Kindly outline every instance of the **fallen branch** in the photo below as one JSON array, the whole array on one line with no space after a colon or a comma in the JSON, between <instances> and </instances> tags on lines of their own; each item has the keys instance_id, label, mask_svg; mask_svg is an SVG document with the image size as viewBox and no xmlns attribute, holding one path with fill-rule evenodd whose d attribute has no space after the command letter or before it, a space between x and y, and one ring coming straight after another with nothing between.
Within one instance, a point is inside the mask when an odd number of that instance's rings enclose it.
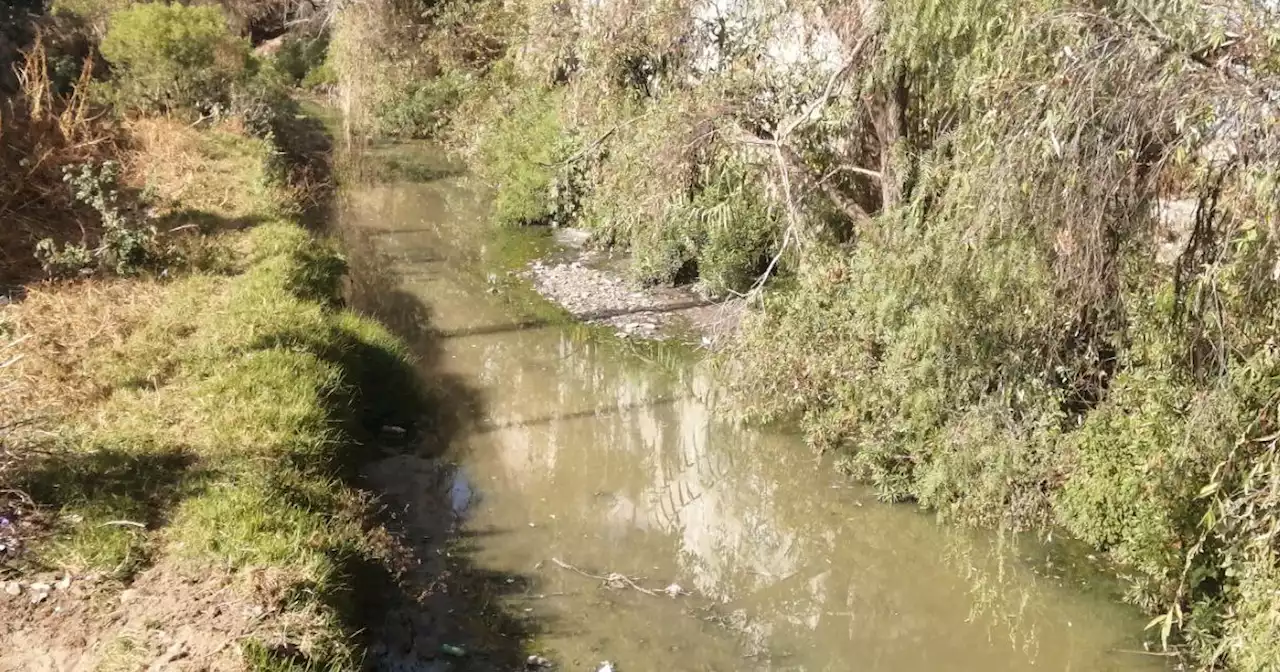
<instances>
[{"instance_id":1,"label":"fallen branch","mask_svg":"<svg viewBox=\"0 0 1280 672\"><path fill-rule=\"evenodd\" d=\"M607 587L614 589L629 587L647 595L656 597L660 594L665 594L672 597L689 594L674 584L660 592L645 588L637 584L635 579L619 573L611 573L603 576L590 573L553 557L552 562L563 569L569 570L585 577L600 581Z\"/></svg>"},{"instance_id":2,"label":"fallen branch","mask_svg":"<svg viewBox=\"0 0 1280 672\"><path fill-rule=\"evenodd\" d=\"M863 208L830 185L826 179L813 176L797 152L787 144L789 137L798 129L811 122L839 91L852 71L863 49L870 38L869 34L863 36L854 46L844 64L828 78L821 95L804 107L802 111L780 124L773 138L762 138L735 124L739 141L746 144L770 148L781 176L788 223L778 250L762 273L745 296L749 298L758 295L774 272L783 255L792 244L802 236L804 219L793 197L793 172L800 183L809 185L805 191L819 191L850 219L857 223L870 221L871 217ZM882 173L846 165L853 172L883 180Z\"/></svg>"}]
</instances>

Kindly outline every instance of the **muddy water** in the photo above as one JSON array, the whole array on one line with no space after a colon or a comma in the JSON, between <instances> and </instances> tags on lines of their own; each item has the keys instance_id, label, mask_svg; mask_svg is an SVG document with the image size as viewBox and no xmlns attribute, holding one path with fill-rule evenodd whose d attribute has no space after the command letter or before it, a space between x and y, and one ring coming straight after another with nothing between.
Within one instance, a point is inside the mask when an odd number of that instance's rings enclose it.
<instances>
[{"instance_id":1,"label":"muddy water","mask_svg":"<svg viewBox=\"0 0 1280 672\"><path fill-rule=\"evenodd\" d=\"M503 289L494 290L482 263L494 236L481 225L485 197L464 176L417 171L414 178L349 189L342 224L374 246L404 296L424 304L432 341L423 376L455 381L439 402L458 396L467 418L446 434L450 479L400 460L386 467L401 493L445 490L470 567L518 586L486 606L514 615L534 628L523 645L551 657L564 669L593 670L606 659L622 670L1162 670L1160 657L1141 653L1141 618L1108 595L1082 588L1080 574L1065 576L1045 563L1039 548L1019 548L942 527L910 507L885 505L840 477L792 435L740 429L718 419L712 384L693 364L676 372L643 363L603 341L582 337L580 330L526 320ZM484 670L484 641L477 642L467 658L433 665Z\"/></svg>"}]
</instances>

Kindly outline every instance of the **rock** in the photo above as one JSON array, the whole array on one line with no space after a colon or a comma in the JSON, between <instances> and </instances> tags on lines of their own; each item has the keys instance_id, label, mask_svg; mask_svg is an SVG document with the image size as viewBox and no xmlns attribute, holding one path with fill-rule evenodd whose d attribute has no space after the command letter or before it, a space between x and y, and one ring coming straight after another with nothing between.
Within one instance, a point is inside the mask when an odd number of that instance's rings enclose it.
<instances>
[{"instance_id":1,"label":"rock","mask_svg":"<svg viewBox=\"0 0 1280 672\"><path fill-rule=\"evenodd\" d=\"M21 584L16 581L10 581L5 583L5 593L11 596L17 596L21 594L22 590Z\"/></svg>"}]
</instances>

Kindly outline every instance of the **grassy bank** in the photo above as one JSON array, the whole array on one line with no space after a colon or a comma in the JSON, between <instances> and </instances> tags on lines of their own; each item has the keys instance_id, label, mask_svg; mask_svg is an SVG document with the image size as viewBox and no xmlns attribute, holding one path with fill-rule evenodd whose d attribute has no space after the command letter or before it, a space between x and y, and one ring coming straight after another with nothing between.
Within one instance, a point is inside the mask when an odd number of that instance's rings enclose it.
<instances>
[{"instance_id":1,"label":"grassy bank","mask_svg":"<svg viewBox=\"0 0 1280 672\"><path fill-rule=\"evenodd\" d=\"M190 666L194 669L361 669L366 658L361 585L370 578L385 584L396 571L395 543L374 519L370 497L354 481L384 425L411 426L423 401L405 347L380 324L343 308L344 256L298 223L300 217L323 202L323 159L304 143L307 125L260 64L210 60L201 71L143 61L166 50L147 40L169 38L163 31L126 32L160 20L198 27L183 55L199 57L202 39L219 53L248 49L229 32L219 11L145 8L128 14L116 46L104 45L118 75L133 68L148 69L148 78L102 79L88 60L78 81L58 83L54 62L65 45L57 22L42 25L46 41L27 42L17 88L5 91L0 162L6 169L0 208L11 217L2 240L11 299L0 310L0 385L7 397L0 421L0 565L6 590L1 668L32 669L49 665L108 670ZM229 96L240 101L230 114L199 114L200 100L157 100L156 96Z\"/></svg>"},{"instance_id":2,"label":"grassy bank","mask_svg":"<svg viewBox=\"0 0 1280 672\"><path fill-rule=\"evenodd\" d=\"M1202 668L1273 669L1280 656L1280 544L1277 433L1276 274L1280 135L1274 122L1279 73L1274 8L1253 2L942 2L931 0L742 3L728 7L681 1L612 6L527 2L367 3L339 14L331 58L354 123L372 132L439 137L462 148L494 191L493 222L501 226L572 225L590 230L595 245L628 251L637 284L695 284L709 295L748 294L757 308L723 361L744 414L759 421L796 420L818 448L840 452L851 475L874 483L886 500L917 502L952 522L1074 536L1108 555L1169 646Z\"/></svg>"},{"instance_id":3,"label":"grassy bank","mask_svg":"<svg viewBox=\"0 0 1280 672\"><path fill-rule=\"evenodd\" d=\"M34 500L36 528L21 568L69 573L74 581L147 590L154 582L209 575L263 576L274 603L261 604L273 616L251 630L277 651L294 646L313 664L343 669L358 668L363 653L344 626L350 577L345 568L356 558L376 559L383 550L366 533L365 501L346 481L362 450L359 441L385 400L370 398L368 382L403 378L404 354L397 341L378 325L333 307L342 267L340 258L294 224L274 221L242 234L228 234L215 244L233 261L216 273L190 273L169 281L115 280L36 290L6 314L25 360L17 366L22 392L59 418L50 436L31 439L16 450L35 455L14 466L6 480ZM180 582L169 599L184 600ZM396 392L412 397L412 384Z\"/></svg>"},{"instance_id":4,"label":"grassy bank","mask_svg":"<svg viewBox=\"0 0 1280 672\"><path fill-rule=\"evenodd\" d=\"M272 160L269 145L227 130L195 131L180 123L138 122L139 168L160 191L179 196L169 204L208 231L184 246L197 251L159 277L97 279L35 287L3 313L12 354L9 412L41 429L7 435L6 485L30 501L10 503L25 529L23 554L8 570L21 584L52 571L93 592L165 590L169 615L186 600L207 607L192 595L214 578L234 586L222 599L261 613L237 636L199 630L216 624L205 614L176 612L208 642L188 642L190 657L246 656L252 668L277 669L285 663L334 669L357 669L365 655L351 625L352 566L382 562L387 548L370 525L365 496L349 484L355 468L369 453L363 441L385 424L411 421L416 388L403 347L380 325L338 307L344 260L334 249L279 213L290 210L291 194L263 168ZM156 657L143 634L95 622L106 615L73 601L68 614L97 636L122 638L100 662L125 667ZM256 222L247 228L227 224L238 219Z\"/></svg>"}]
</instances>

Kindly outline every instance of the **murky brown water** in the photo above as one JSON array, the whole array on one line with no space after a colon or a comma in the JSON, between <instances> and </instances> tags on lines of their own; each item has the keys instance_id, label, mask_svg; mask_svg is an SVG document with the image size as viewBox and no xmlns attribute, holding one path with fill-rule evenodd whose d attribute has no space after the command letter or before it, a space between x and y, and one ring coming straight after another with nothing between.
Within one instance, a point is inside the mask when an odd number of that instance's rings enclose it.
<instances>
[{"instance_id":1,"label":"murky brown water","mask_svg":"<svg viewBox=\"0 0 1280 672\"><path fill-rule=\"evenodd\" d=\"M716 419L711 382L692 365L674 376L562 326L530 327L500 294L491 293L479 261L485 240L493 240L482 224L483 196L459 176L349 189L344 225L365 233L399 278L399 290L427 305L436 338L427 376L449 376L477 398L465 405L480 417L453 435L446 458L459 469L448 494L460 512L459 525L470 540L468 564L494 575L522 576L521 589L503 597L498 607L531 620L540 630L533 644L567 669L593 669L608 659L622 672L650 670L1161 670L1163 659L1141 653L1139 614L1019 560L997 561L993 539L941 527L911 507L885 505L840 477L792 435L740 429ZM631 576L636 586L607 587L583 574ZM417 482L406 467L403 488L441 488L437 478ZM671 583L690 594L675 598L660 593Z\"/></svg>"}]
</instances>

